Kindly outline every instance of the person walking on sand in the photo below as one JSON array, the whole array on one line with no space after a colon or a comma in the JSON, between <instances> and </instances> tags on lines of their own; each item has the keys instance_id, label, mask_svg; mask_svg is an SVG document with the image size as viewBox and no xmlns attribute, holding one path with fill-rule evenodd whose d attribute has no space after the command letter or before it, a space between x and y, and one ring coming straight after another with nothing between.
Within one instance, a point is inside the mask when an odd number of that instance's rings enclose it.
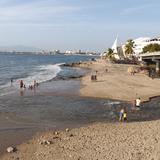
<instances>
[{"instance_id":1,"label":"person walking on sand","mask_svg":"<svg viewBox=\"0 0 160 160\"><path fill-rule=\"evenodd\" d=\"M153 68L149 70L149 78L150 76L153 80L155 77L155 72Z\"/></svg>"},{"instance_id":2,"label":"person walking on sand","mask_svg":"<svg viewBox=\"0 0 160 160\"><path fill-rule=\"evenodd\" d=\"M138 97L136 100L136 108L139 109L140 109L141 101L140 97L139 99Z\"/></svg>"},{"instance_id":3,"label":"person walking on sand","mask_svg":"<svg viewBox=\"0 0 160 160\"><path fill-rule=\"evenodd\" d=\"M94 80L97 80L97 75L98 71L96 70L94 74Z\"/></svg>"}]
</instances>

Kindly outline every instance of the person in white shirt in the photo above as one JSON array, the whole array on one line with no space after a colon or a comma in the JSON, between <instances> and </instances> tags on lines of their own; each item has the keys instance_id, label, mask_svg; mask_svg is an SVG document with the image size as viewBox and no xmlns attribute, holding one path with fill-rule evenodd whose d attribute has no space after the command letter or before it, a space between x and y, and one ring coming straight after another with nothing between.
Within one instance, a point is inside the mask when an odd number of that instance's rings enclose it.
<instances>
[{"instance_id":1,"label":"person in white shirt","mask_svg":"<svg viewBox=\"0 0 160 160\"><path fill-rule=\"evenodd\" d=\"M139 108L140 108L141 103L141 99L139 98L137 98L136 101L136 107Z\"/></svg>"}]
</instances>

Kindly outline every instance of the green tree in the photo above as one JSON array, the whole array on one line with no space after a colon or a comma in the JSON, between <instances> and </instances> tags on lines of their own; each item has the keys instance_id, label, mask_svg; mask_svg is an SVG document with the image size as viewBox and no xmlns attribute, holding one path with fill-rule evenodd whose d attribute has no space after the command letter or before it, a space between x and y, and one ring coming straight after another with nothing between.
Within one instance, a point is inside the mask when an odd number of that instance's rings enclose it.
<instances>
[{"instance_id":1,"label":"green tree","mask_svg":"<svg viewBox=\"0 0 160 160\"><path fill-rule=\"evenodd\" d=\"M150 52L148 53L160 51L160 45L158 44L150 44L146 46L143 48L142 54L143 53L145 53Z\"/></svg>"},{"instance_id":2,"label":"green tree","mask_svg":"<svg viewBox=\"0 0 160 160\"><path fill-rule=\"evenodd\" d=\"M110 59L113 58L114 54L113 50L110 48L109 47L106 55L108 59L109 57Z\"/></svg>"},{"instance_id":3,"label":"green tree","mask_svg":"<svg viewBox=\"0 0 160 160\"><path fill-rule=\"evenodd\" d=\"M125 54L128 55L132 55L134 52L133 47L134 49L134 41L131 39L130 39L126 42L125 49Z\"/></svg>"}]
</instances>

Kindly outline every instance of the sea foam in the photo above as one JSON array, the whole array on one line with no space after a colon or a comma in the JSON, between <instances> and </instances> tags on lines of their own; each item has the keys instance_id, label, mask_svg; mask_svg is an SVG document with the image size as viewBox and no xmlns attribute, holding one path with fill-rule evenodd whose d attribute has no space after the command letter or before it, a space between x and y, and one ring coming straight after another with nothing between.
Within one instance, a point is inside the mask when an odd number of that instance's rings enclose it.
<instances>
[{"instance_id":1,"label":"sea foam","mask_svg":"<svg viewBox=\"0 0 160 160\"><path fill-rule=\"evenodd\" d=\"M57 75L61 70L60 65L61 65L60 63L58 64L50 65L52 64L46 65L42 65L38 66L35 68L33 68L33 72L28 75L27 77L23 78L14 79L12 85L12 89L15 88L17 88L18 90L19 86L20 80L24 80L23 81L26 86L27 87L34 84L34 80L36 80L37 83L42 83L50 80L57 76ZM9 82L7 82L7 83L1 86L0 85L0 90L3 90L4 92L5 89L9 91L10 90L9 88L11 87L11 83Z\"/></svg>"},{"instance_id":2,"label":"sea foam","mask_svg":"<svg viewBox=\"0 0 160 160\"><path fill-rule=\"evenodd\" d=\"M57 74L61 71L60 64L56 64L54 65L45 65L39 66L37 67L35 72L32 73L27 77L23 79L22 79L26 85L33 85L34 80L36 80L37 83L40 83L48 81L52 79L57 76ZM17 81L18 82L20 79Z\"/></svg>"}]
</instances>

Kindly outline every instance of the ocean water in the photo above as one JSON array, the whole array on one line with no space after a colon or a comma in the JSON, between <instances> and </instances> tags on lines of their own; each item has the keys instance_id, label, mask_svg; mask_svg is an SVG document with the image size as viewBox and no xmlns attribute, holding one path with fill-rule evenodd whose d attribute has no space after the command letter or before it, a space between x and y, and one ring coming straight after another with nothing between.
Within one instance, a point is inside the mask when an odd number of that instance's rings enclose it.
<instances>
[{"instance_id":1,"label":"ocean water","mask_svg":"<svg viewBox=\"0 0 160 160\"><path fill-rule=\"evenodd\" d=\"M39 83L43 83L51 80L57 76L58 74L67 76L68 75L78 74L82 74L85 72L81 70L80 69L77 73L77 69L65 67L61 68L60 65L64 63L69 63L83 61L88 60L92 58L92 56L83 56L73 55L69 56L61 55L31 55L23 54L25 55L5 54L0 54L0 95L5 95L11 92L15 89L19 88L19 84L20 80L23 80L26 86L33 84L34 79L35 80ZM11 79L13 79L13 85L15 88L11 90L10 85L11 87Z\"/></svg>"}]
</instances>

